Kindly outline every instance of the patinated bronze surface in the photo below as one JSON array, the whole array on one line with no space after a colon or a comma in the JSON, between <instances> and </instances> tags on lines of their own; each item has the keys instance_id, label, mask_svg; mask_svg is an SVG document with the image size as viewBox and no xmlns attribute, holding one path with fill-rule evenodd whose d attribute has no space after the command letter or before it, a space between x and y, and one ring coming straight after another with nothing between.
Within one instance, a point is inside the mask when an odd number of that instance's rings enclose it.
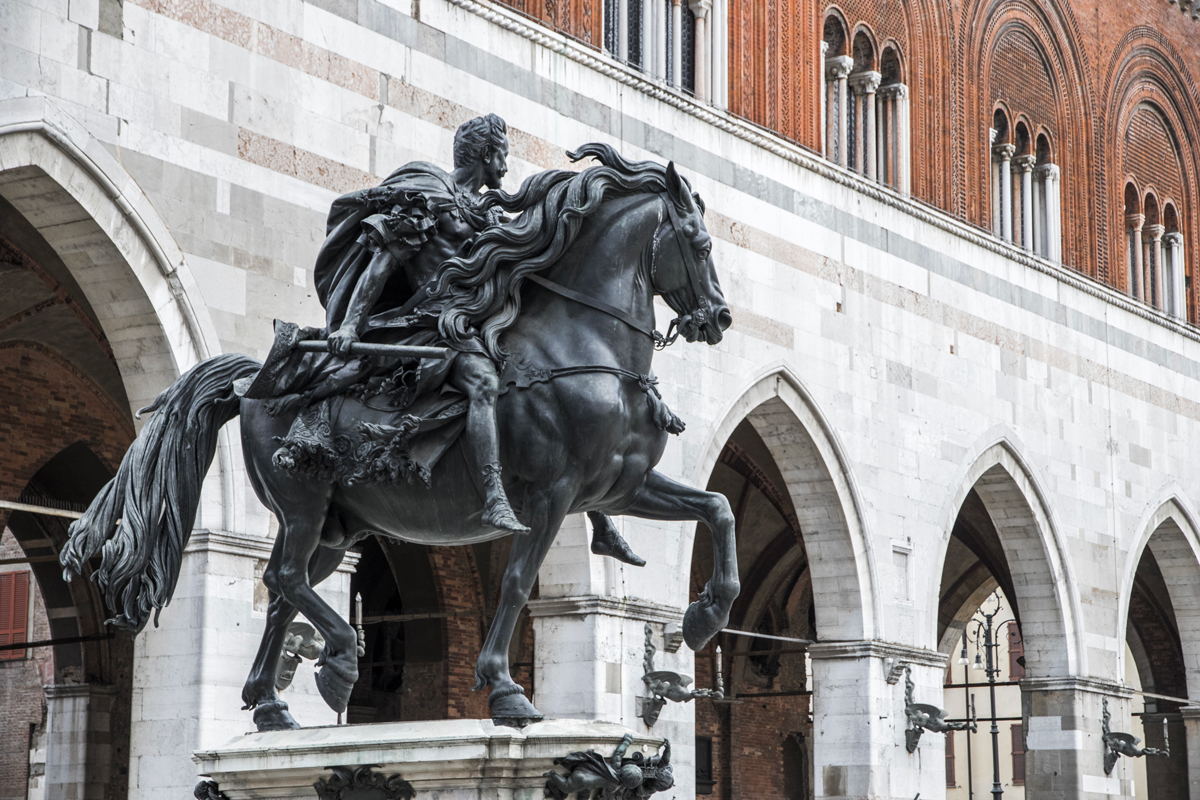
<instances>
[{"instance_id":1,"label":"patinated bronze surface","mask_svg":"<svg viewBox=\"0 0 1200 800\"><path fill-rule=\"evenodd\" d=\"M283 322L266 366L243 355L222 355L199 364L163 393L116 475L73 529L62 559L68 577L79 574L83 563L103 550L99 579L118 625L139 631L170 600L220 426L240 414L245 465L256 493L278 518L280 528L263 578L271 598L264 637L242 695L260 730L298 727L275 692L276 669L291 621L301 611L325 640L316 681L328 705L342 712L358 674L355 630L311 588L333 573L347 549L370 534L433 545L467 544L516 533L497 612L476 665L477 688L487 687L494 720L517 725L542 718L509 674L509 640L545 556L566 514L589 512L596 532L593 551L639 563L604 514L705 522L712 532L716 557L712 579L684 616L684 640L697 650L725 625L738 589L732 514L724 497L682 485L654 470L670 434L684 428L660 397L650 366L654 350L676 338L716 345L732 320L715 274L701 203L672 165L627 161L608 145L587 144L571 156L601 162L582 171L547 171L531 177L513 195L497 189L506 165L503 121L483 117L464 126L473 142L452 173L424 164L399 169L383 186L335 202L316 278L328 315L326 328L305 330ZM448 358L355 356L356 343L443 348ZM665 337L654 330L653 298L658 294L678 316Z\"/></svg>"},{"instance_id":2,"label":"patinated bronze surface","mask_svg":"<svg viewBox=\"0 0 1200 800\"><path fill-rule=\"evenodd\" d=\"M664 740L662 753L645 758L639 751L628 757L624 756L632 742L632 736L627 734L609 757L604 757L593 750L574 752L564 757L555 759L554 765L566 767L568 773L549 772L544 775L547 779L544 796L561 800L573 795L579 798L594 798L598 800L643 800L655 794L672 788L674 784L673 770L670 761L670 741Z\"/></svg>"}]
</instances>

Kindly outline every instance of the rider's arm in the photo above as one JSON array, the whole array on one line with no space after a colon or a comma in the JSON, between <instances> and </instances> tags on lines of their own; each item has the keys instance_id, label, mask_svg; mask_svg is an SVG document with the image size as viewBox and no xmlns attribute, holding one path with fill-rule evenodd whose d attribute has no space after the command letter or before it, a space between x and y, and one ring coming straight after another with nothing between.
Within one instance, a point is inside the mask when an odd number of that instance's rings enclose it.
<instances>
[{"instance_id":1,"label":"rider's arm","mask_svg":"<svg viewBox=\"0 0 1200 800\"><path fill-rule=\"evenodd\" d=\"M330 335L331 346L338 355L347 355L349 343L357 340L364 321L379 297L388 279L395 269L397 260L389 250L384 249L376 252L356 284L350 300L346 314L338 330Z\"/></svg>"},{"instance_id":2,"label":"rider's arm","mask_svg":"<svg viewBox=\"0 0 1200 800\"><path fill-rule=\"evenodd\" d=\"M619 771L622 765L622 759L625 753L632 742L632 735L626 734L619 745L615 749L613 754L610 759L610 763L616 771Z\"/></svg>"}]
</instances>

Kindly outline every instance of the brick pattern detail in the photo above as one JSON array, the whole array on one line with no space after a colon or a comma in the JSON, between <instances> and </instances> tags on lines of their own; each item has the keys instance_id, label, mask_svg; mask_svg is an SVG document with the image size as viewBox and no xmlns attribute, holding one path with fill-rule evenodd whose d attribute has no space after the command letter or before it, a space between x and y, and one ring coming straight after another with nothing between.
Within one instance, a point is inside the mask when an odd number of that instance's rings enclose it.
<instances>
[{"instance_id":1,"label":"brick pattern detail","mask_svg":"<svg viewBox=\"0 0 1200 800\"><path fill-rule=\"evenodd\" d=\"M599 49L602 43L603 0L501 0L512 8L545 24L550 27L591 47Z\"/></svg>"},{"instance_id":2,"label":"brick pattern detail","mask_svg":"<svg viewBox=\"0 0 1200 800\"><path fill-rule=\"evenodd\" d=\"M1157 197L1160 208L1164 208L1169 200L1178 206L1180 198L1184 196L1184 182L1179 153L1173 141L1168 123L1156 107L1142 103L1134 111L1125 130L1122 158L1125 175L1133 178L1144 199L1147 191L1153 191Z\"/></svg>"},{"instance_id":3,"label":"brick pattern detail","mask_svg":"<svg viewBox=\"0 0 1200 800\"><path fill-rule=\"evenodd\" d=\"M446 718L484 719L490 717L485 693L471 691L475 681L475 664L483 642L485 621L478 613L483 607L480 579L471 548L465 547L429 547L429 558L437 585L441 610L449 612L469 612L462 615L446 617L443 630L443 640L445 644Z\"/></svg>"},{"instance_id":4,"label":"brick pattern detail","mask_svg":"<svg viewBox=\"0 0 1200 800\"><path fill-rule=\"evenodd\" d=\"M1029 33L1018 27L1005 32L996 44L990 91L993 104L1002 103L1008 108L1014 129L1018 119L1026 122L1030 129L1030 148L1027 152L1031 152L1038 129L1043 126L1047 127L1053 139L1058 127L1054 87L1050 71L1040 47Z\"/></svg>"}]
</instances>

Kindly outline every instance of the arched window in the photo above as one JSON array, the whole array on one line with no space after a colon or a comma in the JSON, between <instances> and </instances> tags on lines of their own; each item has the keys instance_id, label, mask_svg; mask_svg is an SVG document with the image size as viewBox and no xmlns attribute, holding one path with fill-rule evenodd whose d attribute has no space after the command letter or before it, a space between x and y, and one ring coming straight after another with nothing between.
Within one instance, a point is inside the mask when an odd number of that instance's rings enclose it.
<instances>
[{"instance_id":1,"label":"arched window","mask_svg":"<svg viewBox=\"0 0 1200 800\"><path fill-rule=\"evenodd\" d=\"M876 68L876 49L869 33L864 29L858 29L853 40L853 71L848 80L852 95L848 110L850 116L849 165L851 169L870 178L876 178L876 143L877 133L875 107L875 95L882 77Z\"/></svg>"},{"instance_id":2,"label":"arched window","mask_svg":"<svg viewBox=\"0 0 1200 800\"><path fill-rule=\"evenodd\" d=\"M1163 311L1177 318L1186 319L1186 290L1184 254L1184 238L1180 228L1179 216L1175 204L1169 201L1164 206L1163 221L1165 231L1163 243L1164 277L1163 284L1165 293Z\"/></svg>"},{"instance_id":3,"label":"arched window","mask_svg":"<svg viewBox=\"0 0 1200 800\"><path fill-rule=\"evenodd\" d=\"M1135 184L1131 181L1126 183L1124 194L1125 225L1127 238L1127 272L1128 276L1127 289L1136 299L1144 300L1142 258L1142 230L1145 220L1142 210L1140 194Z\"/></svg>"},{"instance_id":4,"label":"arched window","mask_svg":"<svg viewBox=\"0 0 1200 800\"><path fill-rule=\"evenodd\" d=\"M1008 241L1013 241L1011 163L1016 151L1014 144L1010 140L1012 135L1007 112L1000 107L993 112L993 123L989 134L991 158L991 189L992 227L994 234Z\"/></svg>"},{"instance_id":5,"label":"arched window","mask_svg":"<svg viewBox=\"0 0 1200 800\"><path fill-rule=\"evenodd\" d=\"M823 150L825 157L844 166L849 166L849 94L848 79L855 62L849 53L847 28L840 14L832 10L825 18L823 29L823 40L825 44L825 94L823 106L824 132Z\"/></svg>"},{"instance_id":6,"label":"arched window","mask_svg":"<svg viewBox=\"0 0 1200 800\"><path fill-rule=\"evenodd\" d=\"M876 115L878 180L908 194L910 184L909 171L909 127L908 94L900 51L893 43L884 47L880 62L881 85L876 100Z\"/></svg>"},{"instance_id":7,"label":"arched window","mask_svg":"<svg viewBox=\"0 0 1200 800\"><path fill-rule=\"evenodd\" d=\"M1014 192L1012 213L1016 223L1013 227L1013 241L1026 249L1033 250L1033 205L1032 174L1035 163L1035 157L1032 151L1032 143L1029 127L1025 120L1018 120L1014 130L1015 156L1012 161Z\"/></svg>"},{"instance_id":8,"label":"arched window","mask_svg":"<svg viewBox=\"0 0 1200 800\"><path fill-rule=\"evenodd\" d=\"M640 69L648 75L707 100L711 97L709 87L713 85L713 64L709 54L714 48L707 22L715 0L603 0L604 49L616 58ZM723 6L725 0L716 0Z\"/></svg>"},{"instance_id":9,"label":"arched window","mask_svg":"<svg viewBox=\"0 0 1200 800\"><path fill-rule=\"evenodd\" d=\"M1142 240L1142 284L1144 288L1144 299L1156 308L1163 309L1163 254L1162 241L1165 229L1162 223L1158 198L1153 192L1147 192L1143 206L1145 217Z\"/></svg>"},{"instance_id":10,"label":"arched window","mask_svg":"<svg viewBox=\"0 0 1200 800\"><path fill-rule=\"evenodd\" d=\"M1051 141L1044 131L1037 135L1035 155L1036 162L1033 179L1033 249L1036 254L1055 262L1060 262L1062 237L1061 224L1061 196L1059 167L1055 164Z\"/></svg>"}]
</instances>

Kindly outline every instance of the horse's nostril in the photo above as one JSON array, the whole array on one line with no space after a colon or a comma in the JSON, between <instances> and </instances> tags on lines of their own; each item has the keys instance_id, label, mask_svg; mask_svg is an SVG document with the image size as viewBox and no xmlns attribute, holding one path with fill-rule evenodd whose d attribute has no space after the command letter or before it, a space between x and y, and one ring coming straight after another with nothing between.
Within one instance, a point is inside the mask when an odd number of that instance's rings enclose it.
<instances>
[{"instance_id":1,"label":"horse's nostril","mask_svg":"<svg viewBox=\"0 0 1200 800\"><path fill-rule=\"evenodd\" d=\"M727 307L723 307L717 314L717 321L719 328L723 331L728 329L732 323L732 316L730 311Z\"/></svg>"}]
</instances>

